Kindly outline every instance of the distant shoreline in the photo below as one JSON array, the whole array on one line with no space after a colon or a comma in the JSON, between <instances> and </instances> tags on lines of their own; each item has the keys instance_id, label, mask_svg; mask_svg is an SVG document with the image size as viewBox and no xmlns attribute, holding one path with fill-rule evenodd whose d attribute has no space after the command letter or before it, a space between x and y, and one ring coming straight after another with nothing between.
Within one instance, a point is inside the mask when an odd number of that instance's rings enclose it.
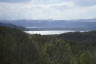
<instances>
[{"instance_id":1,"label":"distant shoreline","mask_svg":"<svg viewBox=\"0 0 96 64\"><path fill-rule=\"evenodd\" d=\"M78 31L76 32L81 31L92 31L92 29L83 29L71 28L26 28L25 26L25 31L65 31L63 30L67 31L65 30L70 31L70 30L73 31Z\"/></svg>"}]
</instances>

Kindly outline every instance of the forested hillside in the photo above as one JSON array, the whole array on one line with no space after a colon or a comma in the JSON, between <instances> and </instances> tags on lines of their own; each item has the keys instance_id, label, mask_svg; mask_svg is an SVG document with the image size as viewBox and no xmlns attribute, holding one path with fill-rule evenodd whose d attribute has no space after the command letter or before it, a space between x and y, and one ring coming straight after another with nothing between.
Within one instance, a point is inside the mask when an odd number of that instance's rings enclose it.
<instances>
[{"instance_id":1,"label":"forested hillside","mask_svg":"<svg viewBox=\"0 0 96 64\"><path fill-rule=\"evenodd\" d=\"M39 64L37 63L39 56L38 51L37 50L33 43L32 44L31 40L29 40L28 35L23 32L20 30L12 28L4 27L0 27L0 64Z\"/></svg>"},{"instance_id":2,"label":"forested hillside","mask_svg":"<svg viewBox=\"0 0 96 64\"><path fill-rule=\"evenodd\" d=\"M69 33L58 35L29 35L18 29L5 27L0 27L0 64L96 64L96 31L86 32L81 32L83 33L79 32Z\"/></svg>"}]
</instances>

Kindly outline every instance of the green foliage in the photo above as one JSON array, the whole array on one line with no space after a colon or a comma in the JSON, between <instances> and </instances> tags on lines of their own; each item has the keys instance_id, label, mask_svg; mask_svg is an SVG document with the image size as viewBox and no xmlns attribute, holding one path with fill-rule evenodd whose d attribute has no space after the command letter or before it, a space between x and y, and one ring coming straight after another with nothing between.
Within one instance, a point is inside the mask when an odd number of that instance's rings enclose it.
<instances>
[{"instance_id":1,"label":"green foliage","mask_svg":"<svg viewBox=\"0 0 96 64\"><path fill-rule=\"evenodd\" d=\"M96 41L94 40L96 40L95 36L96 38L96 33L95 31L89 32L79 33L81 32L71 33L64 34L57 36L59 35L45 35L47 36L41 35L29 35L25 33L20 30L13 28L4 27L0 27L0 64L96 64Z\"/></svg>"},{"instance_id":2,"label":"green foliage","mask_svg":"<svg viewBox=\"0 0 96 64\"><path fill-rule=\"evenodd\" d=\"M29 64L33 63L34 64L38 64L38 62L37 62L39 58L39 55L37 50L33 43L28 39L28 35L17 29L10 28L4 27L0 27L0 64Z\"/></svg>"},{"instance_id":3,"label":"green foliage","mask_svg":"<svg viewBox=\"0 0 96 64\"><path fill-rule=\"evenodd\" d=\"M90 55L88 53L84 52L85 53L81 53L80 58L80 64L90 64Z\"/></svg>"}]
</instances>

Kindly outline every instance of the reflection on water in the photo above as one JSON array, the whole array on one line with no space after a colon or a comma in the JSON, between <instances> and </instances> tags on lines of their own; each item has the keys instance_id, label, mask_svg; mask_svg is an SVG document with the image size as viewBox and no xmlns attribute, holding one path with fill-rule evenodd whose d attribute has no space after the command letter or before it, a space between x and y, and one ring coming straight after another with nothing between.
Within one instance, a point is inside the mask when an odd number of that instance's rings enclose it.
<instances>
[{"instance_id":1,"label":"reflection on water","mask_svg":"<svg viewBox=\"0 0 96 64\"><path fill-rule=\"evenodd\" d=\"M29 34L38 34L45 35L49 35L60 34L70 32L74 32L76 31L68 30L65 30L61 31L23 31ZM79 31L82 32L84 31Z\"/></svg>"}]
</instances>

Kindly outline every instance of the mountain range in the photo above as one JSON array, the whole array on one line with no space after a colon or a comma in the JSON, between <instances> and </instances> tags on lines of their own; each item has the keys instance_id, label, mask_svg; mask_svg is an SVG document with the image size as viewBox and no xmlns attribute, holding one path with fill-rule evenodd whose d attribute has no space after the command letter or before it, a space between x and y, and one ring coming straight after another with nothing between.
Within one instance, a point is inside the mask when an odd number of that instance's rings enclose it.
<instances>
[{"instance_id":1,"label":"mountain range","mask_svg":"<svg viewBox=\"0 0 96 64\"><path fill-rule=\"evenodd\" d=\"M0 22L0 26L3 27L8 27L17 29L24 30L25 28L21 26L16 26L15 24L3 22Z\"/></svg>"},{"instance_id":2,"label":"mountain range","mask_svg":"<svg viewBox=\"0 0 96 64\"><path fill-rule=\"evenodd\" d=\"M6 21L4 20L0 21L1 22L5 23L9 23L13 24L17 26L21 26L26 28L28 30L96 30L96 19L82 19L80 20L12 20L14 21L10 20L11 21L7 20Z\"/></svg>"}]
</instances>

